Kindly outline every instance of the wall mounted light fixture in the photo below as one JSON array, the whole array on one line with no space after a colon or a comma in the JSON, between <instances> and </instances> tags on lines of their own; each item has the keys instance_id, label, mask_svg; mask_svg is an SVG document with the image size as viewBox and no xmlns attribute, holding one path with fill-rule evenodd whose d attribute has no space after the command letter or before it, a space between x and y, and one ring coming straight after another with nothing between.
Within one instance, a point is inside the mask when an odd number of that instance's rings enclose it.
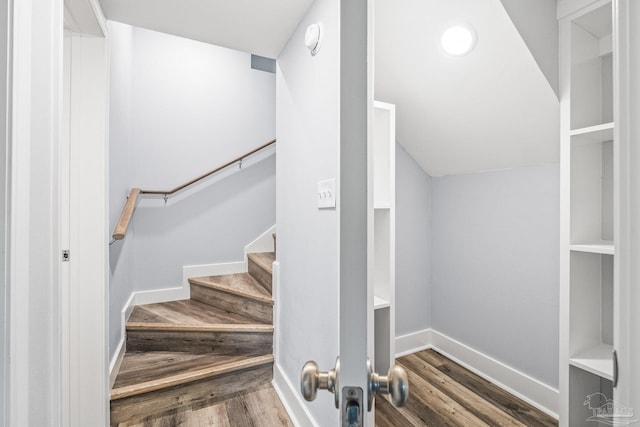
<instances>
[{"instance_id":1,"label":"wall mounted light fixture","mask_svg":"<svg viewBox=\"0 0 640 427\"><path fill-rule=\"evenodd\" d=\"M452 56L463 56L471 52L477 43L477 32L470 24L464 23L456 23L445 30L442 35L441 40L441 46L445 53Z\"/></svg>"},{"instance_id":2,"label":"wall mounted light fixture","mask_svg":"<svg viewBox=\"0 0 640 427\"><path fill-rule=\"evenodd\" d=\"M322 40L322 27L320 23L318 23L309 25L306 31L305 36L305 46L309 49L312 56L315 56L318 52L321 46Z\"/></svg>"}]
</instances>

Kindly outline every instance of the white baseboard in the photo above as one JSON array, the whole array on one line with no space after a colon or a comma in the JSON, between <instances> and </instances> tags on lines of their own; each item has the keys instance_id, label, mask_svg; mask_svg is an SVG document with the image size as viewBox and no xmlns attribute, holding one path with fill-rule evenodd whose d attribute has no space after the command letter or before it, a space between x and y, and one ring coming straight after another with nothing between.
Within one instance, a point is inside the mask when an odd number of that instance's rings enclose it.
<instances>
[{"instance_id":1,"label":"white baseboard","mask_svg":"<svg viewBox=\"0 0 640 427\"><path fill-rule=\"evenodd\" d=\"M275 304L273 308L273 323L274 327L273 342L273 353L276 361L281 360L279 359L280 347L279 337L280 315L281 304ZM272 298L276 301L280 301L280 265L279 261L275 261L272 266Z\"/></svg>"},{"instance_id":2,"label":"white baseboard","mask_svg":"<svg viewBox=\"0 0 640 427\"><path fill-rule=\"evenodd\" d=\"M282 371L279 364L274 364L274 376L272 384L275 390L282 402L293 423L297 427L317 427L318 425L302 400L299 394L287 377Z\"/></svg>"},{"instance_id":3,"label":"white baseboard","mask_svg":"<svg viewBox=\"0 0 640 427\"><path fill-rule=\"evenodd\" d=\"M424 350L431 347L431 329L427 329L400 336L395 338L395 356L399 357L419 351Z\"/></svg>"},{"instance_id":4,"label":"white baseboard","mask_svg":"<svg viewBox=\"0 0 640 427\"><path fill-rule=\"evenodd\" d=\"M276 224L262 234L252 242L245 246L245 258L247 253L274 252L274 244L273 235L276 231Z\"/></svg>"},{"instance_id":5,"label":"white baseboard","mask_svg":"<svg viewBox=\"0 0 640 427\"><path fill-rule=\"evenodd\" d=\"M191 277L195 277L210 276L232 274L243 273L248 271L246 261L240 261L238 262L234 262L213 264L193 265L183 267L183 272L182 287L188 290L189 286L188 279ZM182 298L187 299L191 296L189 291L187 298Z\"/></svg>"},{"instance_id":6,"label":"white baseboard","mask_svg":"<svg viewBox=\"0 0 640 427\"><path fill-rule=\"evenodd\" d=\"M109 373L110 385L112 386L115 381L123 357L126 350L126 323L131 315L132 312L135 305L135 293L132 293L127 301L121 311L120 334L120 340L118 344L117 349L113 355L109 365Z\"/></svg>"},{"instance_id":7,"label":"white baseboard","mask_svg":"<svg viewBox=\"0 0 640 427\"><path fill-rule=\"evenodd\" d=\"M126 342L123 335L118 345L117 350L114 356L110 362L109 369L109 390L112 390L114 384L121 365L126 351Z\"/></svg>"},{"instance_id":8,"label":"white baseboard","mask_svg":"<svg viewBox=\"0 0 640 427\"><path fill-rule=\"evenodd\" d=\"M501 362L447 336L432 329L427 329L396 338L396 357L408 354L428 348L432 348L454 361L535 407L557 419L559 407L559 391Z\"/></svg>"},{"instance_id":9,"label":"white baseboard","mask_svg":"<svg viewBox=\"0 0 640 427\"><path fill-rule=\"evenodd\" d=\"M142 291L134 292L135 298L135 305L151 304L188 299L190 298L190 291L188 286L186 287L182 286L173 288Z\"/></svg>"}]
</instances>

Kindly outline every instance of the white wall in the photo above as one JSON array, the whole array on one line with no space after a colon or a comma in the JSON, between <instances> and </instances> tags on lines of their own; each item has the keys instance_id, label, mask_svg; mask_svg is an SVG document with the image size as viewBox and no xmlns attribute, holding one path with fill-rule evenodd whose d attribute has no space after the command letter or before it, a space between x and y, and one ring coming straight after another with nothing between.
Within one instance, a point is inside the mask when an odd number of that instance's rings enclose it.
<instances>
[{"instance_id":1,"label":"white wall","mask_svg":"<svg viewBox=\"0 0 640 427\"><path fill-rule=\"evenodd\" d=\"M340 20L340 2L336 0L317 0L300 24L278 59L276 85L276 132L278 140L277 199L276 217L278 226L278 259L280 263L280 289L276 307L279 313L277 367L297 390L301 368L307 360L315 360L323 371L332 368L339 351L339 218L340 194L337 210L318 210L316 206L316 181L335 177L339 184L340 150ZM333 405L333 395L320 391L314 403L304 403L319 425L338 425L338 412ZM304 32L308 25L320 21L324 30L324 41L319 53L313 58L304 45Z\"/></svg>"},{"instance_id":2,"label":"white wall","mask_svg":"<svg viewBox=\"0 0 640 427\"><path fill-rule=\"evenodd\" d=\"M431 179L400 144L396 144L396 305L396 337L426 329L431 326L431 232Z\"/></svg>"},{"instance_id":3,"label":"white wall","mask_svg":"<svg viewBox=\"0 0 640 427\"><path fill-rule=\"evenodd\" d=\"M502 171L432 178L432 328L510 366L554 388L558 388L559 180L559 169L557 164Z\"/></svg>"},{"instance_id":4,"label":"white wall","mask_svg":"<svg viewBox=\"0 0 640 427\"><path fill-rule=\"evenodd\" d=\"M530 51L554 92L558 95L559 91L559 83L558 79L559 71L559 29L556 14L556 0L537 0L533 2L518 0L501 0L502 4Z\"/></svg>"},{"instance_id":5,"label":"white wall","mask_svg":"<svg viewBox=\"0 0 640 427\"><path fill-rule=\"evenodd\" d=\"M113 34L111 88L110 226L115 225L129 189L134 186L146 189L169 189L230 160L274 138L275 134L275 74L250 69L250 54L112 22L110 28ZM167 204L160 198L143 198L138 205L130 230L124 241L115 243L110 250L111 274L110 346L112 355L119 340L120 310L132 291L173 288L181 285L183 265L218 263L243 260L244 246L275 224L275 148L247 162L242 170L235 168L170 199Z\"/></svg>"},{"instance_id":6,"label":"white wall","mask_svg":"<svg viewBox=\"0 0 640 427\"><path fill-rule=\"evenodd\" d=\"M6 417L7 377L7 354L6 335L7 315L6 260L6 210L7 160L7 112L8 100L7 96L8 68L8 2L1 2L0 7L0 30L0 171L0 240L1 244L0 249L0 425L7 425L8 421Z\"/></svg>"},{"instance_id":7,"label":"white wall","mask_svg":"<svg viewBox=\"0 0 640 427\"><path fill-rule=\"evenodd\" d=\"M6 425L17 426L60 426L60 392L61 382L59 294L58 177L57 166L62 74L62 29L63 1L12 1L12 90L10 154L9 210L8 254L10 313L10 376L9 380L10 420Z\"/></svg>"}]
</instances>

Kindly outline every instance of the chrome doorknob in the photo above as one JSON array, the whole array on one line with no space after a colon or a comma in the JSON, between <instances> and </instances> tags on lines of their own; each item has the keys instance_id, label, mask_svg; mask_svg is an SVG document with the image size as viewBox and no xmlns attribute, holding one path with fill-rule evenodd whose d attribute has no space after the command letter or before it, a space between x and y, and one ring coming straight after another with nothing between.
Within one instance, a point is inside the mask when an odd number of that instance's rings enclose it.
<instances>
[{"instance_id":1,"label":"chrome doorknob","mask_svg":"<svg viewBox=\"0 0 640 427\"><path fill-rule=\"evenodd\" d=\"M409 393L409 384L407 375L404 369L398 365L394 365L389 370L386 376L381 376L374 372L370 372L370 385L369 408L372 406L373 397L385 394L390 394L392 403L397 407L401 407L404 406L408 399Z\"/></svg>"},{"instance_id":2,"label":"chrome doorknob","mask_svg":"<svg viewBox=\"0 0 640 427\"><path fill-rule=\"evenodd\" d=\"M339 404L337 386L338 380L339 362L337 359L335 368L326 372L320 372L317 363L313 361L306 362L302 368L300 384L301 393L306 401L313 401L316 397L318 389L330 391L336 395L336 405Z\"/></svg>"}]
</instances>

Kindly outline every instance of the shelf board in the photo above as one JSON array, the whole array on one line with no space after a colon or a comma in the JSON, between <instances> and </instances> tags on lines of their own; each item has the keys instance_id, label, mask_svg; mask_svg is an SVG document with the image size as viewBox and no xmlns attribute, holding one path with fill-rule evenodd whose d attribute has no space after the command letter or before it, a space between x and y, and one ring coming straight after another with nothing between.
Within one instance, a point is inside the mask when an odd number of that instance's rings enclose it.
<instances>
[{"instance_id":1,"label":"shelf board","mask_svg":"<svg viewBox=\"0 0 640 427\"><path fill-rule=\"evenodd\" d=\"M384 308L390 307L390 302L386 300L376 296L374 296L374 310Z\"/></svg>"},{"instance_id":2,"label":"shelf board","mask_svg":"<svg viewBox=\"0 0 640 427\"><path fill-rule=\"evenodd\" d=\"M374 205L374 209L390 209L390 203L379 203Z\"/></svg>"},{"instance_id":3,"label":"shelf board","mask_svg":"<svg viewBox=\"0 0 640 427\"><path fill-rule=\"evenodd\" d=\"M613 347L610 345L604 344L600 344L581 352L570 358L569 363L574 366L609 380L613 380L613 366L612 353Z\"/></svg>"},{"instance_id":4,"label":"shelf board","mask_svg":"<svg viewBox=\"0 0 640 427\"><path fill-rule=\"evenodd\" d=\"M576 129L570 131L571 141L573 143L592 143L609 141L613 141L613 131L615 126L613 122L610 122L599 125Z\"/></svg>"},{"instance_id":5,"label":"shelf board","mask_svg":"<svg viewBox=\"0 0 640 427\"><path fill-rule=\"evenodd\" d=\"M609 241L597 241L595 242L587 242L576 244L571 244L569 247L571 251L587 252L590 253L611 255L615 255L615 247L613 242Z\"/></svg>"}]
</instances>

